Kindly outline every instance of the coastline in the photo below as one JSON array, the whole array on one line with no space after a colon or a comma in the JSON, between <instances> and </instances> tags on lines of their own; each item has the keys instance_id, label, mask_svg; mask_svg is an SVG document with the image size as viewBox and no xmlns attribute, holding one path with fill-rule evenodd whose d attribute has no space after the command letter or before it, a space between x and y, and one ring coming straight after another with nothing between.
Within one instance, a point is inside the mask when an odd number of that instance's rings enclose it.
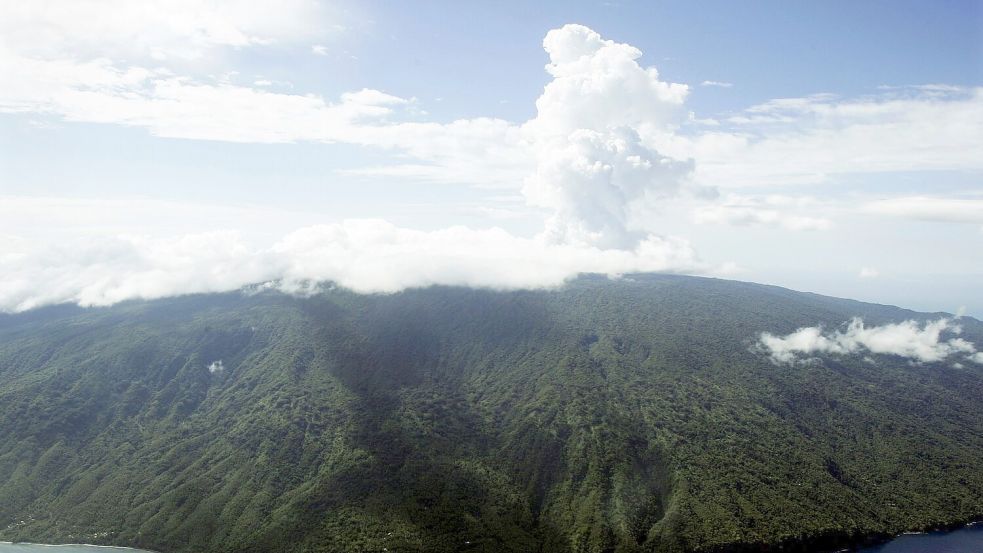
<instances>
[{"instance_id":1,"label":"coastline","mask_svg":"<svg viewBox=\"0 0 983 553\"><path fill-rule=\"evenodd\" d=\"M939 525L927 529L915 530L908 530L895 534L880 533L876 532L849 538L841 534L830 534L807 540L794 538L767 543L734 543L713 548L709 551L724 553L740 553L780 551L784 553L804 552L813 553L848 553L871 547L882 545L902 536L952 532L965 528L983 525L983 515L961 521ZM78 543L50 544L20 541L16 542L0 540L0 545L23 545L49 547L86 547L135 551L143 553L162 553L157 551L125 546L105 545Z\"/></svg>"},{"instance_id":2,"label":"coastline","mask_svg":"<svg viewBox=\"0 0 983 553\"><path fill-rule=\"evenodd\" d=\"M821 550L816 553L847 553L860 550L866 548L879 546L906 535L925 535L933 533L946 533L983 524L983 516L978 516L960 521L932 527L927 529L912 530L908 530L895 534L871 534L861 541L847 544L838 549Z\"/></svg>"},{"instance_id":3,"label":"coastline","mask_svg":"<svg viewBox=\"0 0 983 553\"><path fill-rule=\"evenodd\" d=\"M161 553L155 551L126 546L103 545L79 543L49 544L21 541L13 542L0 540L0 545L24 545L48 547L87 547L100 548L117 549L153 553Z\"/></svg>"},{"instance_id":4,"label":"coastline","mask_svg":"<svg viewBox=\"0 0 983 553\"><path fill-rule=\"evenodd\" d=\"M925 534L937 532L950 532L983 524L983 515L977 515L950 523L906 530L899 533L872 532L852 534L839 531L833 531L808 538L802 537L795 537L769 542L740 542L719 545L706 550L712 553L845 553L860 551L865 548L880 546L904 535L917 534Z\"/></svg>"}]
</instances>

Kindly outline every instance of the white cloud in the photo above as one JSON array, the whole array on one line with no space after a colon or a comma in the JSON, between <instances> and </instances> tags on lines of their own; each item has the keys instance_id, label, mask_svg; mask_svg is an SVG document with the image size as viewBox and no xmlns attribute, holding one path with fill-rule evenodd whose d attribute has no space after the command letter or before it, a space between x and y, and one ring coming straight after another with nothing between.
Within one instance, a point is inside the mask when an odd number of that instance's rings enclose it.
<instances>
[{"instance_id":1,"label":"white cloud","mask_svg":"<svg viewBox=\"0 0 983 553\"><path fill-rule=\"evenodd\" d=\"M208 371L212 374L224 372L224 366L222 360L213 361L208 367Z\"/></svg>"},{"instance_id":2,"label":"white cloud","mask_svg":"<svg viewBox=\"0 0 983 553\"><path fill-rule=\"evenodd\" d=\"M858 276L863 279L873 279L879 277L880 275L879 271L875 268L869 267L862 267L859 272Z\"/></svg>"},{"instance_id":3,"label":"white cloud","mask_svg":"<svg viewBox=\"0 0 983 553\"><path fill-rule=\"evenodd\" d=\"M258 0L246 2L231 0L156 0L152 2L134 2L127 0L36 0L29 2L0 2L0 35L6 48L34 58L71 60L107 57L118 59L200 59L216 48L235 48L308 40L336 27L324 25L324 19L330 15L324 6L312 0Z\"/></svg>"},{"instance_id":4,"label":"white cloud","mask_svg":"<svg viewBox=\"0 0 983 553\"><path fill-rule=\"evenodd\" d=\"M517 237L500 229L478 230L456 227L427 232L399 228L383 221L351 221L303 228L270 245L257 245L232 232L200 233L168 238L123 235L112 239L4 252L9 268L0 291L0 307L19 311L47 303L70 301L86 305L106 305L129 298L153 298L182 293L228 290L261 281L279 281L286 289L325 279L361 292L388 292L415 286L450 284L508 288L555 286L583 271L613 274L641 271L709 271L685 241L632 231L631 205L670 198L685 188L693 162L674 160L643 144L639 134L670 130L688 91L686 86L659 81L657 70L638 65L639 50L604 39L586 27L569 25L548 33L543 44L550 56L549 73L554 76L537 102L537 116L522 126L487 118L465 119L443 124L395 120L413 101L372 89L346 93L333 103L316 96L278 93L221 82L209 83L140 68L119 69L106 59L90 62L78 76L62 70L80 67L69 63L58 67L31 59L24 62L46 77L30 84L39 90L0 92L0 104L4 109L52 112L72 120L141 126L160 136L252 142L288 142L298 140L349 143L396 149L415 162L361 171L490 185L525 180L524 195L529 204L549 210L546 231L534 238Z\"/></svg>"},{"instance_id":5,"label":"white cloud","mask_svg":"<svg viewBox=\"0 0 983 553\"><path fill-rule=\"evenodd\" d=\"M548 32L542 44L551 59L545 69L553 78L536 102L537 117L526 126L533 128L538 136L566 136L579 129L601 129L623 127L650 127L661 128L681 115L679 111L689 92L686 85L661 81L656 67L642 67L637 62L643 53L632 46L603 39L594 31L584 26L571 24Z\"/></svg>"},{"instance_id":6,"label":"white cloud","mask_svg":"<svg viewBox=\"0 0 983 553\"><path fill-rule=\"evenodd\" d=\"M692 163L673 160L640 145L637 135L631 129L622 128L608 131L580 130L572 132L562 143L540 146L536 174L528 179L524 192L532 204L554 209L554 214L548 222L548 232L553 240L561 242L579 242L607 247L630 248L645 236L630 228L629 211L632 203L639 200L655 201L677 195L692 167Z\"/></svg>"},{"instance_id":7,"label":"white cloud","mask_svg":"<svg viewBox=\"0 0 983 553\"><path fill-rule=\"evenodd\" d=\"M759 343L776 363L789 363L795 361L799 355L826 354L849 354L863 352L901 356L920 362L933 362L940 361L953 354L975 354L977 348L971 343L959 337L944 338L943 334L959 334L962 328L945 318L920 324L913 320L892 324L867 327L860 318L853 318L843 330L835 330L824 333L821 327L803 327L788 335L778 336L766 332L760 335ZM975 360L974 356L968 359Z\"/></svg>"},{"instance_id":8,"label":"white cloud","mask_svg":"<svg viewBox=\"0 0 983 553\"><path fill-rule=\"evenodd\" d=\"M828 95L773 100L750 108L726 121L730 127L692 134L681 134L651 138L669 156L697 159L695 179L705 185L725 187L753 187L819 183L836 174L952 170L983 171L983 157L976 154L983 139L983 88L954 88L946 91L911 89L901 93L891 92L869 97L846 99Z\"/></svg>"},{"instance_id":9,"label":"white cloud","mask_svg":"<svg viewBox=\"0 0 983 553\"><path fill-rule=\"evenodd\" d=\"M701 86L708 87L729 88L733 87L733 83L709 80L705 80L701 82Z\"/></svg>"},{"instance_id":10,"label":"white cloud","mask_svg":"<svg viewBox=\"0 0 983 553\"><path fill-rule=\"evenodd\" d=\"M179 202L140 197L127 197L107 199L90 198L20 196L0 196L0 237L6 236L0 243L0 251L12 249L16 244L7 244L6 240L19 235L23 246L31 241L42 243L68 242L74 237L95 238L125 234L149 236L156 238L240 228L244 221L263 221L262 225L248 225L249 236L269 239L301 226L313 224L324 220L325 214L321 212L279 209L266 206Z\"/></svg>"},{"instance_id":11,"label":"white cloud","mask_svg":"<svg viewBox=\"0 0 983 553\"><path fill-rule=\"evenodd\" d=\"M390 292L435 284L462 285L502 289L554 287L582 272L617 274L654 271L702 272L714 269L699 261L691 246L682 239L649 236L631 250L602 249L585 245L552 243L540 238L521 238L497 228L482 230L454 227L428 232L400 228L381 220L347 220L340 223L300 228L272 244L258 245L235 232L210 232L166 238L121 235L43 244L24 239L4 241L0 247L0 259L5 269L0 275L0 311L21 311L52 303L72 302L85 306L108 305L128 299L149 299L191 293L229 291L254 283L274 281L285 292L306 291L312 283L328 281L359 292Z\"/></svg>"},{"instance_id":12,"label":"white cloud","mask_svg":"<svg viewBox=\"0 0 983 553\"><path fill-rule=\"evenodd\" d=\"M212 68L200 61L190 64L181 60L203 58L222 60L221 52L230 48L267 47L272 44L310 44L309 39L343 28L325 23L333 15L325 5L309 0L259 1L255 2L167 0L148 5L120 0L41 1L0 4L0 112L41 113L69 121L137 126L161 137L255 143L336 142L392 149L413 161L405 167L365 168L363 174L403 174L410 178L486 186L518 186L533 161L518 146L518 127L505 121L483 118L456 121L444 124L406 121L421 114L412 101L367 88L332 99L313 94L286 94L266 89L272 85L287 84L260 78L250 86L234 84L226 68ZM327 52L325 45L314 45L314 53Z\"/></svg>"},{"instance_id":13,"label":"white cloud","mask_svg":"<svg viewBox=\"0 0 983 553\"><path fill-rule=\"evenodd\" d=\"M969 360L979 364L983 364L983 352L976 352L968 357Z\"/></svg>"},{"instance_id":14,"label":"white cloud","mask_svg":"<svg viewBox=\"0 0 983 553\"><path fill-rule=\"evenodd\" d=\"M753 107L712 133L685 134L687 85L662 81L656 69L639 64L640 50L606 39L584 26L570 25L548 32L543 45L550 59L546 69L552 78L536 102L537 116L522 125L496 118L471 118L442 123L423 121L415 100L368 88L328 98L315 94L290 94L196 73L180 60L200 59L228 49L295 43L305 48L320 37L307 0L249 4L214 2L196 12L193 1L158 4L146 10L118 0L106 3L4 3L0 8L0 111L45 114L68 121L127 125L164 137L262 143L309 142L344 143L390 150L392 164L351 169L347 173L523 190L529 204L547 210L546 233L534 239L458 228L419 234L373 222L373 232L341 222L320 234L377 249L367 252L340 250L372 267L431 262L431 267L396 276L331 266L322 271L302 269L323 266L287 246L291 239L255 247L234 234L181 236L170 239L116 238L99 247L84 244L63 256L43 247L3 254L19 263L4 273L0 304L11 310L62 300L101 305L123 298L230 289L255 280L325 277L360 290L386 290L435 282L492 286L547 285L580 271L621 272L651 268L682 270L698 265L688 244L640 232L637 205L661 203L704 185L754 185L820 181L825 173L937 169L980 169L983 163L973 152L980 141L982 89L919 90L902 99L894 91L878 97L842 101L827 96L775 101ZM827 228L829 221L798 207L754 203L708 210L703 218L736 224L760 224L800 230ZM450 238L487 244L488 256L508 246L499 256L514 264L528 256L541 278L520 267L499 268L473 259ZM228 241L230 258L219 252L212 267L197 254ZM78 17L78 10L109 16L118 8L118 22ZM389 236L390 242L351 241L365 232ZM148 259L137 247L159 253L165 262ZM46 291L33 291L32 282L51 284ZM443 252L458 251L456 265ZM124 283L115 274L134 276Z\"/></svg>"},{"instance_id":15,"label":"white cloud","mask_svg":"<svg viewBox=\"0 0 983 553\"><path fill-rule=\"evenodd\" d=\"M317 44L319 45L311 45L311 52L316 55L323 56L328 56L328 49L326 46Z\"/></svg>"},{"instance_id":16,"label":"white cloud","mask_svg":"<svg viewBox=\"0 0 983 553\"><path fill-rule=\"evenodd\" d=\"M132 66L121 68L104 58L80 63L72 60L43 60L19 57L4 58L0 52L0 80L6 84L0 91L0 112L31 112L55 115L67 121L105 123L146 128L152 134L163 137L252 143L337 142L396 150L415 162L396 166L365 168L353 172L475 185L515 188L533 164L528 153L520 147L519 127L505 121L491 118L462 119L445 124L394 120L413 116L413 101L368 88L346 93L334 101L317 96L267 91L265 83L244 87L226 81L175 76L168 70Z\"/></svg>"},{"instance_id":17,"label":"white cloud","mask_svg":"<svg viewBox=\"0 0 983 553\"><path fill-rule=\"evenodd\" d=\"M203 56L214 50L301 41L338 25L323 25L325 7L306 0L279 2L214 2L200 7L190 0L168 0L149 8L122 0L50 2L4 2L0 15L3 43L0 47L0 111L46 113L68 120L137 126L163 137L248 142L341 142L396 150L406 156L396 164L354 169L358 174L476 185L518 187L537 166L547 171L555 158L548 150L568 151L567 139L578 129L607 134L623 127L637 134L630 152L647 151L644 160L696 160L687 177L704 186L757 186L821 182L830 174L933 170L983 170L983 159L974 153L983 139L983 89L939 85L885 89L879 95L847 100L828 95L773 100L751 107L709 132L702 130L707 119L691 117L693 128L678 129L691 116L682 110L689 87L660 80L656 68L639 65L639 49L602 38L589 28L574 24L550 31L544 41L551 80L536 103L537 117L521 125L487 117L443 123L407 122L420 112L407 104L365 105L308 94L278 94L262 88L267 85L242 86L201 75L186 74L180 64L162 67L154 52L169 60L187 48L186 56ZM134 55L117 55L119 48L134 50ZM596 141L610 144L614 136Z\"/></svg>"},{"instance_id":18,"label":"white cloud","mask_svg":"<svg viewBox=\"0 0 983 553\"><path fill-rule=\"evenodd\" d=\"M866 204L862 210L872 213L926 221L983 224L983 199L969 198L946 198L919 196L911 196L876 201Z\"/></svg>"},{"instance_id":19,"label":"white cloud","mask_svg":"<svg viewBox=\"0 0 983 553\"><path fill-rule=\"evenodd\" d=\"M108 123L144 127L157 136L240 142L278 143L311 140L330 142L339 141L369 144L386 143L386 136L380 136L380 128L365 123L392 115L394 107L408 101L377 91L365 90L344 94L338 102L328 102L320 97L279 93L220 82L206 83L169 75L166 71L132 67L122 72L104 59L82 64L21 59L9 69L11 73L27 72L34 76L33 80L9 79L14 85L0 90L0 110L9 112L30 111L56 114L70 121Z\"/></svg>"},{"instance_id":20,"label":"white cloud","mask_svg":"<svg viewBox=\"0 0 983 553\"><path fill-rule=\"evenodd\" d=\"M718 203L697 207L693 212L693 221L699 224L724 224L740 226L771 226L793 231L821 231L831 229L834 223L827 218L814 215L818 203L807 197L797 198L785 196L770 196L763 198L750 197L731 194Z\"/></svg>"},{"instance_id":21,"label":"white cloud","mask_svg":"<svg viewBox=\"0 0 983 553\"><path fill-rule=\"evenodd\" d=\"M476 213L488 218L496 220L512 220L525 218L531 215L525 210L508 207L501 207L482 205L477 205L469 208L469 211Z\"/></svg>"},{"instance_id":22,"label":"white cloud","mask_svg":"<svg viewBox=\"0 0 983 553\"><path fill-rule=\"evenodd\" d=\"M699 271L704 269L689 244L679 239L650 236L632 250L608 250L576 244L554 244L539 238L520 238L501 229L475 230L464 227L455 227L429 232L402 229L382 221L367 220L312 227L291 233L273 249L291 260L285 275L290 280L330 280L358 291L373 292L391 292L407 287L448 284L501 288L536 288L556 286L579 272L593 272L609 274L643 271Z\"/></svg>"},{"instance_id":23,"label":"white cloud","mask_svg":"<svg viewBox=\"0 0 983 553\"><path fill-rule=\"evenodd\" d=\"M692 171L692 161L676 161L642 142L641 135L672 131L689 88L660 80L656 68L639 66L640 50L604 39L584 26L568 25L548 33L543 43L551 61L546 70L554 77L536 103L538 116L520 126L494 118L463 119L444 124L412 121L413 101L371 89L343 94L336 102L314 95L288 94L216 80L175 75L171 70L119 65L103 57L85 61L12 56L0 72L11 85L0 91L0 111L49 113L71 121L109 123L145 128L162 137L268 143L304 141L337 142L392 149L408 160L398 164L349 170L350 174L398 177L486 186L516 186L523 181L533 204L554 210L553 232L558 237L629 248L641 238L628 231L627 204L645 199L656 200L676 194Z\"/></svg>"}]
</instances>

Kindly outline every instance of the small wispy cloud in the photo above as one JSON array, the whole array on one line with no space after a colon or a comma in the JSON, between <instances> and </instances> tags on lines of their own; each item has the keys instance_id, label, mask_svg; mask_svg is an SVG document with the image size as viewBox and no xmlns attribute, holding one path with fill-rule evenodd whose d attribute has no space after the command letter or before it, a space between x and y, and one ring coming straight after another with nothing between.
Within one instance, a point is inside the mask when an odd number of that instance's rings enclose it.
<instances>
[{"instance_id":1,"label":"small wispy cloud","mask_svg":"<svg viewBox=\"0 0 983 553\"><path fill-rule=\"evenodd\" d=\"M793 363L800 355L827 354L850 354L864 352L899 356L919 362L937 362L956 354L966 354L965 360L983 363L983 354L977 352L974 344L958 337L944 338L943 334L956 335L961 333L962 328L945 318L920 324L913 320L877 326L866 326L861 318L853 318L844 329L824 332L821 326L803 327L787 335L779 336L764 332L759 337L759 345L768 352L775 363Z\"/></svg>"},{"instance_id":2,"label":"small wispy cloud","mask_svg":"<svg viewBox=\"0 0 983 553\"><path fill-rule=\"evenodd\" d=\"M720 81L709 80L705 80L701 82L701 86L708 87L729 88L733 87L733 83Z\"/></svg>"},{"instance_id":3,"label":"small wispy cloud","mask_svg":"<svg viewBox=\"0 0 983 553\"><path fill-rule=\"evenodd\" d=\"M721 121L722 127L695 135L690 141L680 140L673 157L691 157L697 160L696 181L728 188L778 186L822 183L837 174L867 174L912 171L979 171L983 165L983 157L977 154L983 135L983 87L939 91L911 90L900 96L890 92L852 98L843 98L827 94L815 94L804 97L775 99L749 108Z\"/></svg>"},{"instance_id":4,"label":"small wispy cloud","mask_svg":"<svg viewBox=\"0 0 983 553\"><path fill-rule=\"evenodd\" d=\"M973 198L948 198L921 196L909 196L880 200L871 202L863 206L862 210L871 213L926 221L979 224L983 222L983 199Z\"/></svg>"},{"instance_id":5,"label":"small wispy cloud","mask_svg":"<svg viewBox=\"0 0 983 553\"><path fill-rule=\"evenodd\" d=\"M858 276L863 279L873 279L879 277L880 275L879 271L875 268L871 267L862 267L859 272Z\"/></svg>"},{"instance_id":6,"label":"small wispy cloud","mask_svg":"<svg viewBox=\"0 0 983 553\"><path fill-rule=\"evenodd\" d=\"M328 51L327 47L323 45L316 44L311 46L311 52L316 55L323 56L328 56Z\"/></svg>"},{"instance_id":7,"label":"small wispy cloud","mask_svg":"<svg viewBox=\"0 0 983 553\"><path fill-rule=\"evenodd\" d=\"M807 197L798 198L774 195L763 198L735 195L728 195L721 202L697 208L692 214L694 222L698 224L724 224L736 226L771 226L793 231L824 231L833 227L833 222L825 217L816 216L814 201Z\"/></svg>"}]
</instances>

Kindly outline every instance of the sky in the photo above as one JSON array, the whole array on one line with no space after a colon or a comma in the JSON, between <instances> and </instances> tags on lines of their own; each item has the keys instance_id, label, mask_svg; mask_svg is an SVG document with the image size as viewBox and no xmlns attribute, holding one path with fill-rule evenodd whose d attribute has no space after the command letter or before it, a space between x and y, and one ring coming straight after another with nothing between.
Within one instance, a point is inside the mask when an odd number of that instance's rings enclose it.
<instances>
[{"instance_id":1,"label":"sky","mask_svg":"<svg viewBox=\"0 0 983 553\"><path fill-rule=\"evenodd\" d=\"M959 311L983 318L983 4L976 2L418 2L123 0L0 0L0 311L14 312L49 304L108 305L122 300L237 289L255 283L301 293L326 280L362 292L388 292L436 283L502 289L555 287L582 271L610 274L662 271L744 280L928 311Z\"/></svg>"}]
</instances>

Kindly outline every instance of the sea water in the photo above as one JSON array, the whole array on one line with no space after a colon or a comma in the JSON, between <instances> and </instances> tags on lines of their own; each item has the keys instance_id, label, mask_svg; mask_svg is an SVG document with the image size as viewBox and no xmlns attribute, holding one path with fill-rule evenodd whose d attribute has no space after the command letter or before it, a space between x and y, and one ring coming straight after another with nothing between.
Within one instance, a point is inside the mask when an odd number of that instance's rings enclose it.
<instances>
[{"instance_id":1,"label":"sea water","mask_svg":"<svg viewBox=\"0 0 983 553\"><path fill-rule=\"evenodd\" d=\"M938 532L919 534L908 534L900 536L884 544L878 546L862 549L860 553L983 553L983 524L978 523L950 532Z\"/></svg>"}]
</instances>

